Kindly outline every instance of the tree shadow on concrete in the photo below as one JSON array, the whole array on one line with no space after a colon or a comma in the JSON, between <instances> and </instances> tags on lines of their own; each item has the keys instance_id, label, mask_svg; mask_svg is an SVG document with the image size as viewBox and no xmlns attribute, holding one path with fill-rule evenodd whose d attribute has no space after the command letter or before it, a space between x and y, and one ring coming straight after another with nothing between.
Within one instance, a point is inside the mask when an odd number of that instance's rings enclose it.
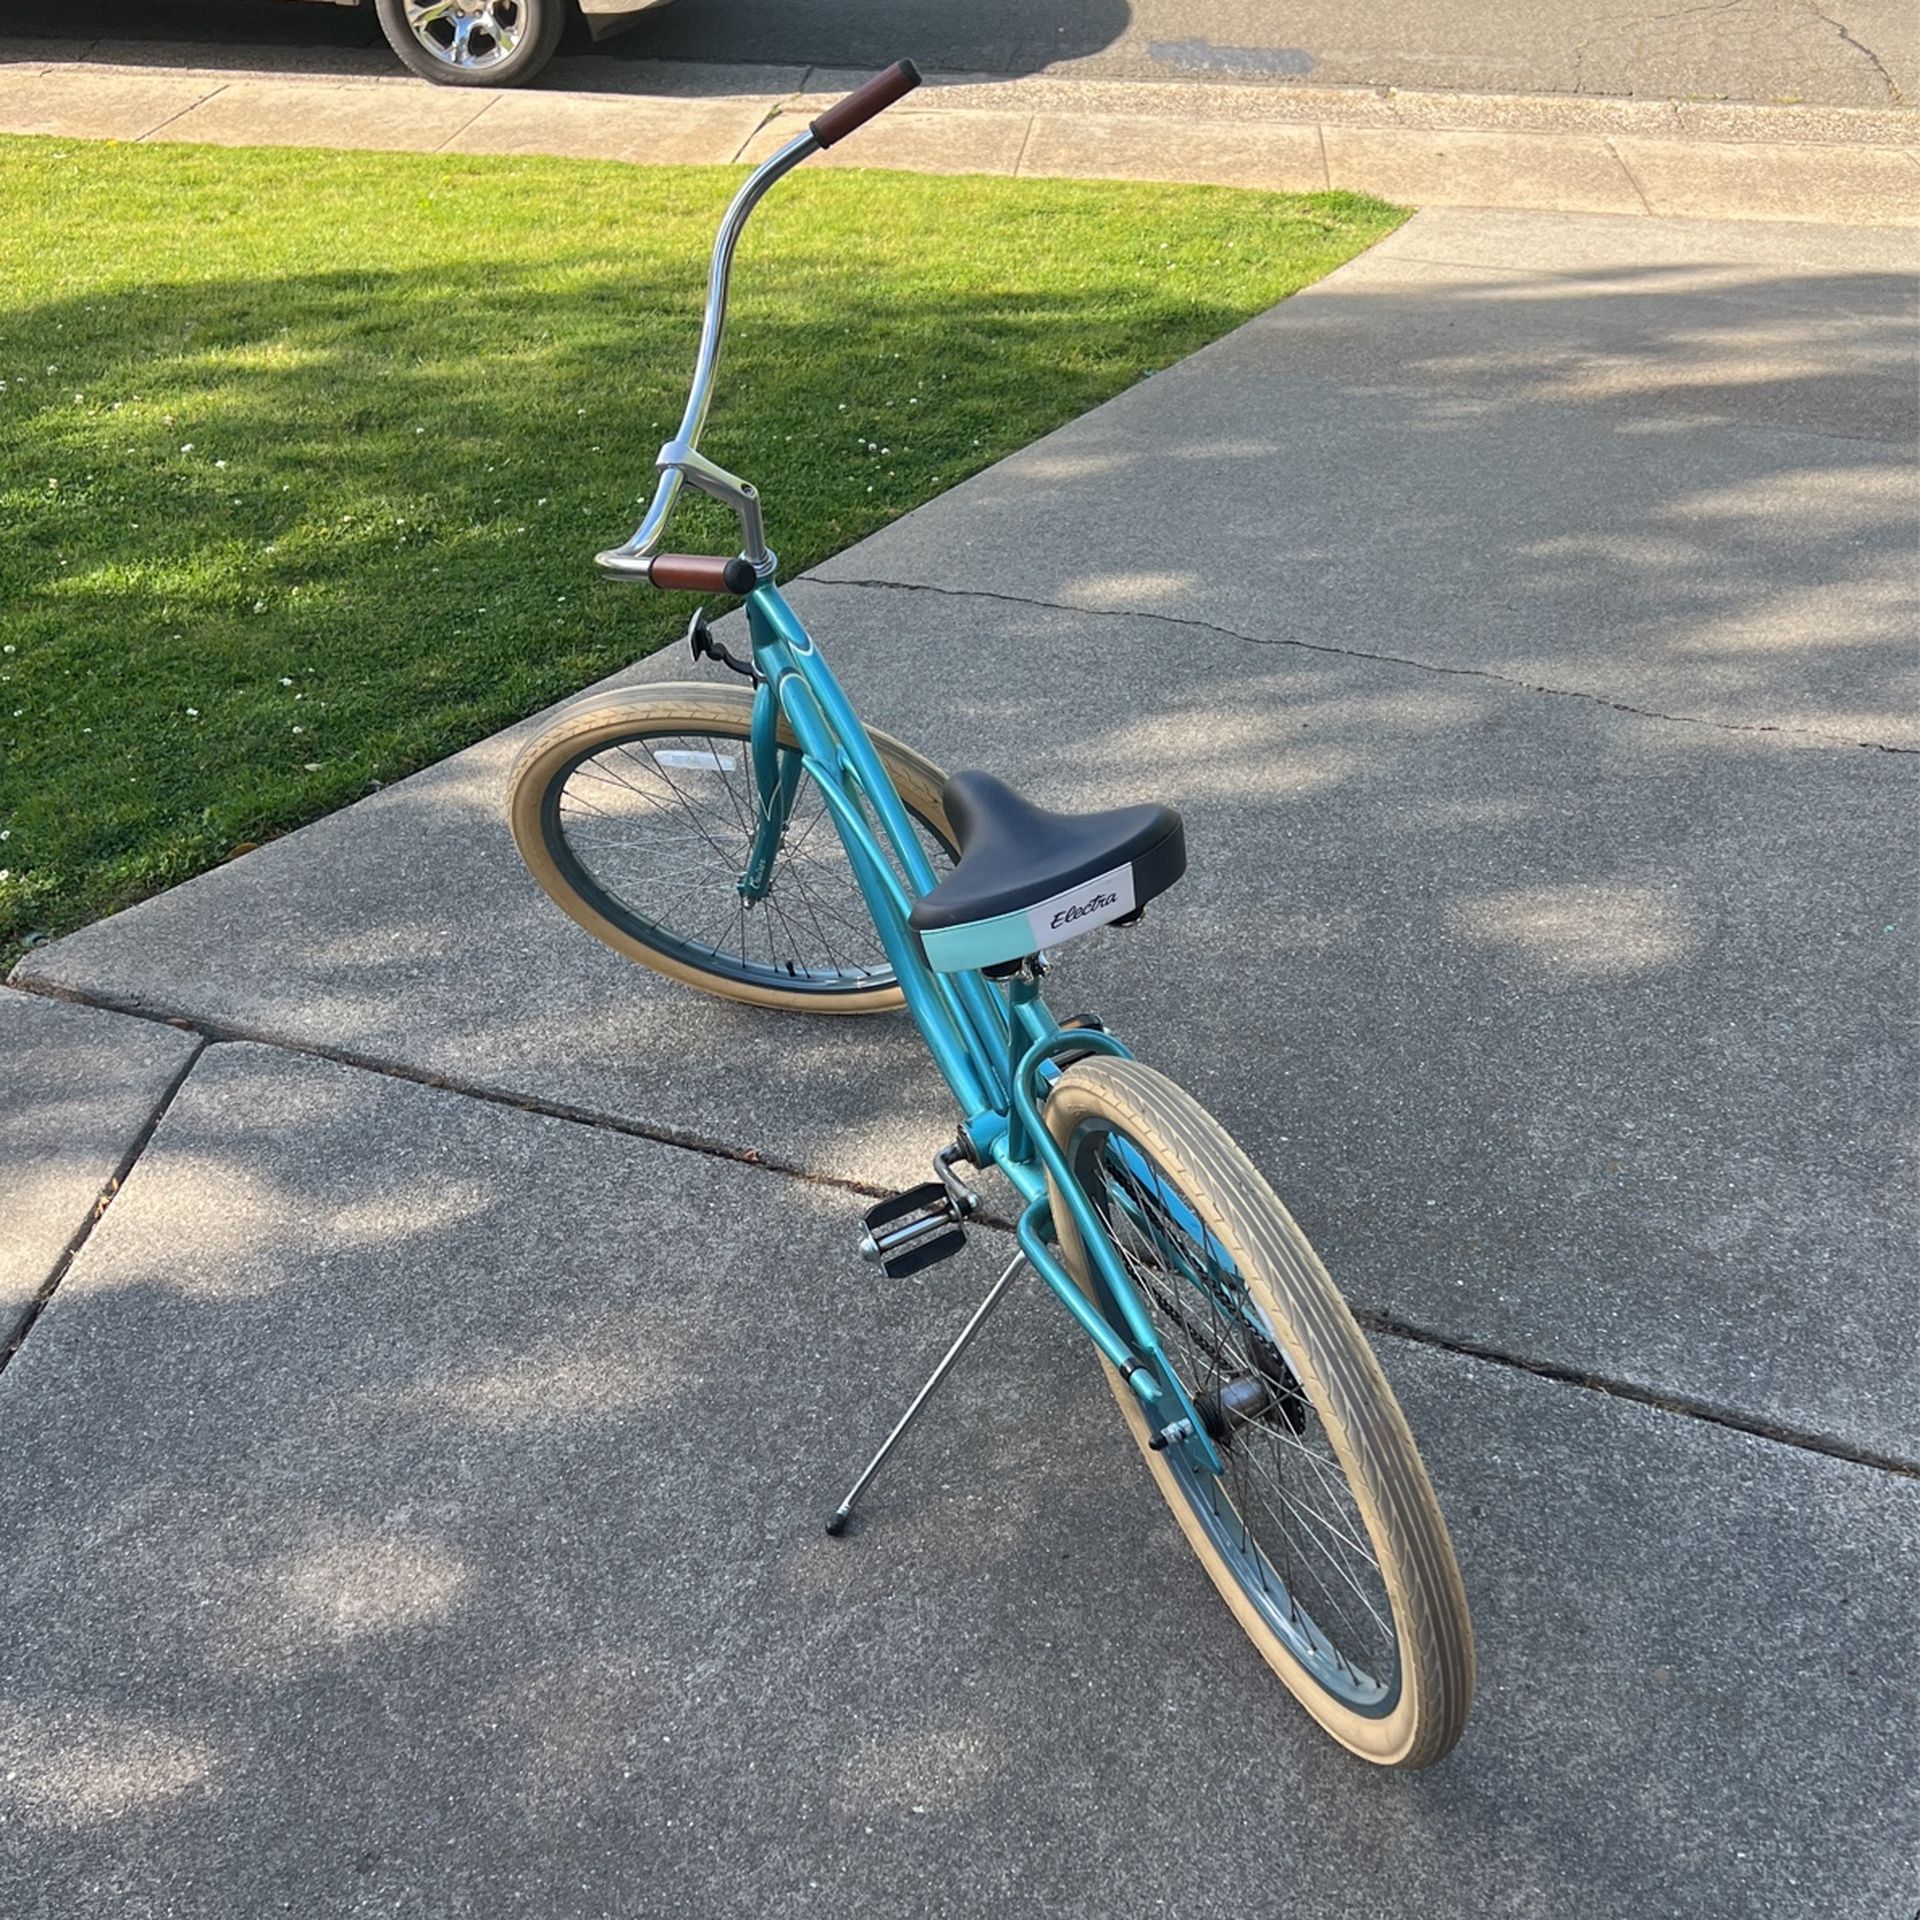
<instances>
[{"instance_id":1,"label":"tree shadow on concrete","mask_svg":"<svg viewBox=\"0 0 1920 1920\"><path fill-rule=\"evenodd\" d=\"M1387 1352L1454 1518L1479 1616L1481 1711L1453 1763L1413 1780L1369 1773L1314 1733L1243 1643L1161 1512L1086 1354L1035 1289L1010 1307L845 1542L824 1539L818 1521L993 1257L903 1290L852 1260L848 1196L812 1184L261 1048L214 1046L0 1387L15 1490L0 1521L0 1891L20 1915L303 1911L723 1915L1114 1910L1131 1902L1259 1909L1278 1879L1315 1905L1389 1906L1418 1877L1430 1913L1632 1911L1657 1898L1730 1915L1764 1885L1770 1912L1815 1914L1838 1881L1878 1892L1901 1870L1887 1812L1910 1785L1911 1736L1858 1739L1859 1716L1912 1681L1905 1587L1879 1557L1906 1485L1593 1394L1391 1344ZM1167 1796L1168 1777L1206 1781L1202 1803ZM1820 1566L1789 1603L1778 1572Z\"/></svg>"},{"instance_id":2,"label":"tree shadow on concrete","mask_svg":"<svg viewBox=\"0 0 1920 1920\"><path fill-rule=\"evenodd\" d=\"M823 571L931 576L941 591L803 583L795 596L869 717L952 766L985 765L1065 807L1158 796L1187 811L1194 871L1141 935L1104 934L1064 958L1056 1003L1097 1008L1225 1118L1301 1216L1358 1304L1394 1323L1869 1452L1914 1455L1913 1390L1886 1356L1911 1352L1898 1223L1910 1197L1901 1012L1913 999L1910 757L1852 744L1900 724L1906 650L1880 596L1907 537L1892 441L1840 430L1903 346L1898 276L1734 272L1708 312L1681 271L1514 277L1428 316L1396 307L1391 366L1367 345L1366 295L1343 277ZM549 908L517 863L499 813L510 735L28 962L26 978L730 1147L870 1186L917 1180L953 1120L906 1024L775 1020L689 996L594 946ZM1822 343L1846 311L1868 316L1837 349L1856 371L1821 371ZM1712 392L1712 411L1664 429L1679 395Z\"/></svg>"}]
</instances>

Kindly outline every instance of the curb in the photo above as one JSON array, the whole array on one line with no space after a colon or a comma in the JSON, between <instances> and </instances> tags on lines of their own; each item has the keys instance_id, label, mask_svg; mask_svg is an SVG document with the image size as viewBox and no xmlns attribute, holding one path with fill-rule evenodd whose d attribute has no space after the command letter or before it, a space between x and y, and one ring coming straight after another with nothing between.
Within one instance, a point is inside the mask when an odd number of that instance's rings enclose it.
<instances>
[{"instance_id":1,"label":"curb","mask_svg":"<svg viewBox=\"0 0 1920 1920\"><path fill-rule=\"evenodd\" d=\"M926 87L824 157L824 163L932 172L1161 181L1300 191L1351 189L1414 205L1884 225L1920 223L1920 111L1328 88L931 75ZM558 61L541 88L481 95L440 89L388 70L380 53L334 55L327 73L290 76L243 47L224 69L182 67L139 45L79 62L7 54L0 43L0 131L73 137L603 158L643 164L710 164L758 160L865 75L822 69Z\"/></svg>"}]
</instances>

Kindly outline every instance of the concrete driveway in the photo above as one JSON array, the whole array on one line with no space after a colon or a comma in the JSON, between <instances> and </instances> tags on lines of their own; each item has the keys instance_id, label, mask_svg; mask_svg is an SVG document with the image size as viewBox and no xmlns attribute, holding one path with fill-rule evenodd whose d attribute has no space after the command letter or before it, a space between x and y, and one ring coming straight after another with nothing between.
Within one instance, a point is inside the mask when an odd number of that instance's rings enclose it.
<instances>
[{"instance_id":1,"label":"concrete driveway","mask_svg":"<svg viewBox=\"0 0 1920 1920\"><path fill-rule=\"evenodd\" d=\"M1905 1917L1918 1901L1920 1681L1910 1013L1914 1000L1912 237L1884 232L1425 213L1361 262L832 561L794 594L874 721L1062 805L1162 796L1187 813L1194 871L1144 927L1068 949L1055 1001L1097 1007L1239 1132L1374 1324L1454 1525L1481 1640L1482 1698L1463 1746L1428 1776L1375 1777L1324 1746L1241 1645L1153 1499L1080 1345L1037 1294L1011 1310L844 1543L818 1522L987 1277L996 1238L917 1285L882 1282L852 1257L859 1192L918 1177L949 1124L899 1023L769 1022L674 989L589 946L519 873L498 810L510 735L27 959L0 1011L45 1112L74 1112L80 1046L146 1091L92 1118L43 1194L125 1176L104 1214L11 1251L20 1311L60 1280L0 1379L15 1493L0 1517L0 1906L17 1913L912 1914L1183 1912Z\"/></svg>"}]
</instances>

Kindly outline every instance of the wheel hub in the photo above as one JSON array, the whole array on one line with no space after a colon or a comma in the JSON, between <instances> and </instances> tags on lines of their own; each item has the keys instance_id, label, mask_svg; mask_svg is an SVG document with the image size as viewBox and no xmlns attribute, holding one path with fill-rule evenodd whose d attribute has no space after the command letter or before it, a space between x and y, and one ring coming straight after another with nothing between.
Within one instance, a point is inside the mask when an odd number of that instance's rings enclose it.
<instances>
[{"instance_id":1,"label":"wheel hub","mask_svg":"<svg viewBox=\"0 0 1920 1920\"><path fill-rule=\"evenodd\" d=\"M1193 1403L1209 1435L1218 1444L1227 1444L1237 1423L1256 1418L1268 1408L1274 1397L1266 1380L1256 1374L1239 1376L1197 1397Z\"/></svg>"},{"instance_id":2,"label":"wheel hub","mask_svg":"<svg viewBox=\"0 0 1920 1920\"><path fill-rule=\"evenodd\" d=\"M1282 1361L1279 1373L1265 1372L1239 1375L1196 1397L1193 1403L1207 1432L1217 1446L1230 1447L1237 1427L1270 1414L1280 1420L1297 1436L1304 1432L1307 1407L1296 1383Z\"/></svg>"},{"instance_id":3,"label":"wheel hub","mask_svg":"<svg viewBox=\"0 0 1920 1920\"><path fill-rule=\"evenodd\" d=\"M409 0L406 19L417 43L436 61L464 71L483 70L501 64L516 51L526 27L526 0Z\"/></svg>"}]
</instances>

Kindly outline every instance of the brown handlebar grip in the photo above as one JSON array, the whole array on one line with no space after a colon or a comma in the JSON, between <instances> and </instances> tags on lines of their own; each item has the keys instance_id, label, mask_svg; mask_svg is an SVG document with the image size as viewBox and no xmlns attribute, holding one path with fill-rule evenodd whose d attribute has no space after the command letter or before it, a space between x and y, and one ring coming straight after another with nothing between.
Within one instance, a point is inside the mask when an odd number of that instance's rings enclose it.
<instances>
[{"instance_id":1,"label":"brown handlebar grip","mask_svg":"<svg viewBox=\"0 0 1920 1920\"><path fill-rule=\"evenodd\" d=\"M649 584L665 590L746 595L757 585L758 575L753 563L741 556L728 557L672 554L659 554L646 567Z\"/></svg>"},{"instance_id":2,"label":"brown handlebar grip","mask_svg":"<svg viewBox=\"0 0 1920 1920\"><path fill-rule=\"evenodd\" d=\"M810 130L821 148L828 148L895 103L921 83L921 75L912 61L903 60L875 75L810 123Z\"/></svg>"}]
</instances>

